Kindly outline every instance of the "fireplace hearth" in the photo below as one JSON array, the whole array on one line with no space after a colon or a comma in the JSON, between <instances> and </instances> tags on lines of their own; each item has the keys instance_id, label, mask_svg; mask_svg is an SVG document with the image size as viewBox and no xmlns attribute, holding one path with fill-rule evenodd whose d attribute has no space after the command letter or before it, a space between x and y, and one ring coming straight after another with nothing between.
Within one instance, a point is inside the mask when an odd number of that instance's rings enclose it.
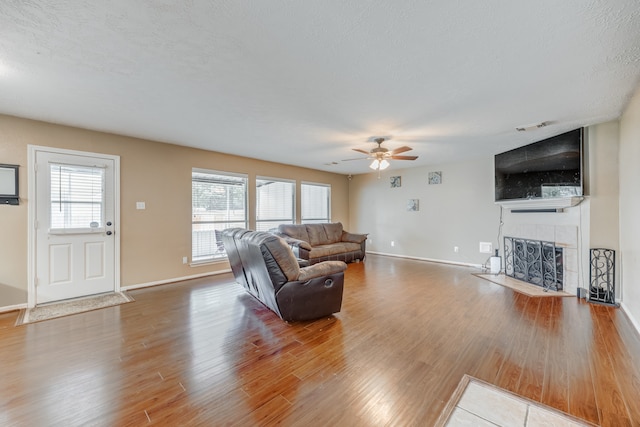
<instances>
[{"instance_id":1,"label":"fireplace hearth","mask_svg":"<svg viewBox=\"0 0 640 427\"><path fill-rule=\"evenodd\" d=\"M559 247L553 242L510 237L506 236L504 240L505 275L529 283L539 286L546 290L561 291L563 288L563 248Z\"/></svg>"}]
</instances>

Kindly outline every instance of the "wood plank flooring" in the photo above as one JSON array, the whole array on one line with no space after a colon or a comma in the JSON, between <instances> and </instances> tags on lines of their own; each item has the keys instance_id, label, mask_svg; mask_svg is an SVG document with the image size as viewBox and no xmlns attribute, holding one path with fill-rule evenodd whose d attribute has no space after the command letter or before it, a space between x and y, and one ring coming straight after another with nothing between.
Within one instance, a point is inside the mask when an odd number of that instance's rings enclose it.
<instances>
[{"instance_id":1,"label":"wood plank flooring","mask_svg":"<svg viewBox=\"0 0 640 427\"><path fill-rule=\"evenodd\" d=\"M472 275L478 271L464 267L369 255L364 263L350 264L346 273L343 309L337 315L305 323L285 323L235 284L230 274L131 291L134 303L14 328L17 312L0 314L0 426L139 426L149 425L328 426L432 426L465 373L601 426L640 426L640 336L620 309L590 304L576 298L531 298Z\"/></svg>"}]
</instances>

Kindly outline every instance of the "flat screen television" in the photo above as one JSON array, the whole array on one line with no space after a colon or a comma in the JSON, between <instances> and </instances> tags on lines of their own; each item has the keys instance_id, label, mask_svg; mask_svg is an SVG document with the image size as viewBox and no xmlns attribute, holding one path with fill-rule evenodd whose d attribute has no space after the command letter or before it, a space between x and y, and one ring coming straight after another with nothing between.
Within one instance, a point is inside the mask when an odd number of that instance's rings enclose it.
<instances>
[{"instance_id":1,"label":"flat screen television","mask_svg":"<svg viewBox=\"0 0 640 427\"><path fill-rule=\"evenodd\" d=\"M583 196L583 173L582 169L583 137L583 127L550 138L495 155L495 201L501 201L526 200L544 198L556 198L578 196Z\"/></svg>"}]
</instances>

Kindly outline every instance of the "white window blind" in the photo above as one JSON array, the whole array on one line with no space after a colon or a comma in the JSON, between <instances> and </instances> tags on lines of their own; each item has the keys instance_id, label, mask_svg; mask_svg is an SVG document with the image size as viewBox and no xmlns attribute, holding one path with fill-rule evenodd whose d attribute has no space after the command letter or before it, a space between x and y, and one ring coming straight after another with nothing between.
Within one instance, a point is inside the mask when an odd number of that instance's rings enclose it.
<instances>
[{"instance_id":1,"label":"white window blind","mask_svg":"<svg viewBox=\"0 0 640 427\"><path fill-rule=\"evenodd\" d=\"M331 193L331 185L323 184L301 183L301 209L302 223L323 223L331 221L330 213L331 211L330 205Z\"/></svg>"},{"instance_id":2,"label":"white window blind","mask_svg":"<svg viewBox=\"0 0 640 427\"><path fill-rule=\"evenodd\" d=\"M247 228L247 177L243 175L221 173L194 169L192 173L192 262L201 262L225 257L226 255L221 237L222 230L236 227Z\"/></svg>"},{"instance_id":3,"label":"white window blind","mask_svg":"<svg viewBox=\"0 0 640 427\"><path fill-rule=\"evenodd\" d=\"M51 163L49 167L50 179L50 229L96 229L104 226L105 178L105 169L101 167L57 164Z\"/></svg>"},{"instance_id":4,"label":"white window blind","mask_svg":"<svg viewBox=\"0 0 640 427\"><path fill-rule=\"evenodd\" d=\"M295 181L281 180L259 177L256 180L256 230L261 231L267 231L283 223L290 224L295 223Z\"/></svg>"}]
</instances>

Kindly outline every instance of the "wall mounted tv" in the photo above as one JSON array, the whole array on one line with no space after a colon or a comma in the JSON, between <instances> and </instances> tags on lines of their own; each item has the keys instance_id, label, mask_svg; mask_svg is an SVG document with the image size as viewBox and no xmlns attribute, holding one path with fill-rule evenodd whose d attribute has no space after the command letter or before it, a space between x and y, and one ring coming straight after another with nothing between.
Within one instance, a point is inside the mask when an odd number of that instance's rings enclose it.
<instances>
[{"instance_id":1,"label":"wall mounted tv","mask_svg":"<svg viewBox=\"0 0 640 427\"><path fill-rule=\"evenodd\" d=\"M495 155L495 200L500 201L524 199L526 200L542 198L557 198L579 196L583 196L583 175L582 168L583 138L583 127L547 139L524 146L499 154Z\"/></svg>"}]
</instances>

